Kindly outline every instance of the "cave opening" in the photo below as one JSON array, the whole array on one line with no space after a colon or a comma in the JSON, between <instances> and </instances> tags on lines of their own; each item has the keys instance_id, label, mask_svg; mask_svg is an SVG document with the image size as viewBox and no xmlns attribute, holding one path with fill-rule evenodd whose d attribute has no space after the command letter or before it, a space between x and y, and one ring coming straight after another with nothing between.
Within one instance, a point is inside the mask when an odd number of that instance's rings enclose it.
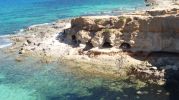
<instances>
[{"instance_id":1,"label":"cave opening","mask_svg":"<svg viewBox=\"0 0 179 100\"><path fill-rule=\"evenodd\" d=\"M132 46L128 43L122 43L120 46L120 48L125 49L130 49L131 47Z\"/></svg>"},{"instance_id":2,"label":"cave opening","mask_svg":"<svg viewBox=\"0 0 179 100\"><path fill-rule=\"evenodd\" d=\"M76 36L74 35L72 35L71 39L72 37L72 45L76 47L78 46L78 42Z\"/></svg>"},{"instance_id":3,"label":"cave opening","mask_svg":"<svg viewBox=\"0 0 179 100\"><path fill-rule=\"evenodd\" d=\"M72 35L72 41L76 41L76 36L74 35Z\"/></svg>"},{"instance_id":4,"label":"cave opening","mask_svg":"<svg viewBox=\"0 0 179 100\"><path fill-rule=\"evenodd\" d=\"M112 48L112 46L110 42L103 42L105 43L101 46L104 48Z\"/></svg>"},{"instance_id":5,"label":"cave opening","mask_svg":"<svg viewBox=\"0 0 179 100\"><path fill-rule=\"evenodd\" d=\"M72 35L71 39L72 37L72 43L76 44L77 43L77 39L75 35Z\"/></svg>"}]
</instances>

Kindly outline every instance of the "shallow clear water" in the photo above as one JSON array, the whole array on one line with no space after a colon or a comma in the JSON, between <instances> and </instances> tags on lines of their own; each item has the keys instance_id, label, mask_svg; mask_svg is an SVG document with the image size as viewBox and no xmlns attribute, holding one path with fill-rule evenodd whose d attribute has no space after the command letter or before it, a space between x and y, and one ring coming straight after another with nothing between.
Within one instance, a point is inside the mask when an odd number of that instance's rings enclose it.
<instances>
[{"instance_id":1,"label":"shallow clear water","mask_svg":"<svg viewBox=\"0 0 179 100\"><path fill-rule=\"evenodd\" d=\"M24 59L20 62L15 60L16 55L12 54L7 54L0 52L1 56L0 61L0 100L168 100L168 95L166 91L160 86L156 86L148 85L140 89L139 89L140 85L133 83L128 80L123 80L104 76L87 73L77 67L72 67L66 66L60 63L54 62L48 64L42 63L39 59L35 58L24 57ZM136 94L140 90L144 94Z\"/></svg>"},{"instance_id":2,"label":"shallow clear water","mask_svg":"<svg viewBox=\"0 0 179 100\"><path fill-rule=\"evenodd\" d=\"M143 0L0 0L0 26L1 24L0 31L0 35L8 34L23 28L35 24L45 23L53 21L60 19L72 17L83 15L95 14L99 14L102 12L108 12L112 10L129 10L134 9L137 7L145 6L143 4Z\"/></svg>"}]
</instances>

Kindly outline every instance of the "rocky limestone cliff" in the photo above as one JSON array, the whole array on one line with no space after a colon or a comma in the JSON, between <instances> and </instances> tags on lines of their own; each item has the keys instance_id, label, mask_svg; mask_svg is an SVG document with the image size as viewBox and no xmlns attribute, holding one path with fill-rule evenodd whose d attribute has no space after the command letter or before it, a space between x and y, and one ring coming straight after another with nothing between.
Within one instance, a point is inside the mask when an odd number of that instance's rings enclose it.
<instances>
[{"instance_id":1,"label":"rocky limestone cliff","mask_svg":"<svg viewBox=\"0 0 179 100\"><path fill-rule=\"evenodd\" d=\"M64 36L66 41L67 41L71 44L84 44L90 48L96 47L101 48L115 48L132 51L144 51L148 52L155 51L178 52L179 52L179 9L173 9L169 10L162 10L148 11L138 14L131 14L125 15L100 18L94 17L81 17L73 19L72 18L71 24L71 28L64 30Z\"/></svg>"},{"instance_id":2,"label":"rocky limestone cliff","mask_svg":"<svg viewBox=\"0 0 179 100\"><path fill-rule=\"evenodd\" d=\"M4 51L8 52L19 53L19 54L15 60L19 62L23 61L24 57L31 56L40 57L44 63L48 63L56 61L64 64L68 66L73 66L84 70L88 72L97 73L101 73L107 75L114 75L118 77L129 77L133 80L135 76L138 79L152 83L162 84L168 81L167 77L178 76L178 65L179 67L178 59L179 53L173 53L178 52L179 46L178 42L179 24L179 9L172 9L170 10L152 10L144 12L135 13L127 14L119 16L102 16L82 17L73 19L54 22L50 24L32 26L22 31L20 35L10 36L9 38L15 43ZM122 50L129 51L147 51L145 52L121 52ZM169 53L163 52L151 52L154 51L166 51ZM177 79L177 84L179 83Z\"/></svg>"}]
</instances>

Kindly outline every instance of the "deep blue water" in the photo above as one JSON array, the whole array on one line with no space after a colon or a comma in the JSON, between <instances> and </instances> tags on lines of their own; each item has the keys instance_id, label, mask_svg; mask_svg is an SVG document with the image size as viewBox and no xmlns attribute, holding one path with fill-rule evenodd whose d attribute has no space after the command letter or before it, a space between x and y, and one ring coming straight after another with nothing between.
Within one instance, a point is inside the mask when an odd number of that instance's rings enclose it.
<instances>
[{"instance_id":1,"label":"deep blue water","mask_svg":"<svg viewBox=\"0 0 179 100\"><path fill-rule=\"evenodd\" d=\"M128 10L135 9L135 7L139 7L143 6L143 0L0 0L0 26L1 24L0 31L0 35L11 34L18 30L29 26L35 24L47 23L58 19L62 19L72 17L83 15L96 14L98 14L102 12L108 12L112 10Z\"/></svg>"}]
</instances>

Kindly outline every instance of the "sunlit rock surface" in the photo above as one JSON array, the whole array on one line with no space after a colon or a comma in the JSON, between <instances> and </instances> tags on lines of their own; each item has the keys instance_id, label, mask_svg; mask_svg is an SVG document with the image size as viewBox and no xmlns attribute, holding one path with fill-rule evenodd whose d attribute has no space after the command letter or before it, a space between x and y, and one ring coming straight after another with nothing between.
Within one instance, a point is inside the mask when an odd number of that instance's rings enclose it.
<instances>
[{"instance_id":1,"label":"sunlit rock surface","mask_svg":"<svg viewBox=\"0 0 179 100\"><path fill-rule=\"evenodd\" d=\"M179 36L179 10L177 9L172 9L170 10L158 10L152 11L152 10L144 12L139 14L135 14L123 15L116 17L113 16L105 18L87 17L82 17L73 19L71 22L72 27L69 29L64 30L67 37L66 37L69 42L73 41L77 41L77 43L83 43L81 44L91 43L93 47L98 47L100 48L104 46L108 46L121 49L127 49L131 51L160 51L175 52L179 52L179 46L178 42Z\"/></svg>"}]
</instances>

